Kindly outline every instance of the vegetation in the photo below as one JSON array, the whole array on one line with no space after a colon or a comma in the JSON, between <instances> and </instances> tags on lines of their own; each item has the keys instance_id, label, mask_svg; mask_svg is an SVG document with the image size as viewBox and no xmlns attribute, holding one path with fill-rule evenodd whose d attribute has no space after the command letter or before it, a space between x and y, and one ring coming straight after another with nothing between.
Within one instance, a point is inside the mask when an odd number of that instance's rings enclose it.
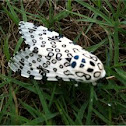
<instances>
[{"instance_id":1,"label":"vegetation","mask_svg":"<svg viewBox=\"0 0 126 126\"><path fill-rule=\"evenodd\" d=\"M120 0L111 1L109 0L69 0L65 1L57 0L6 0L0 3L0 67L0 124L7 125L45 125L89 125L117 125L126 124L126 53L126 1ZM23 41L18 32L18 24L20 20L32 22L41 25L43 25L62 34L93 53L99 57L104 64L107 73L106 78L98 81L95 87L90 84L80 83L78 87L75 87L73 82L48 82L44 85L42 82L24 78L18 74L11 71L8 66L8 61L13 54L24 47Z\"/></svg>"}]
</instances>

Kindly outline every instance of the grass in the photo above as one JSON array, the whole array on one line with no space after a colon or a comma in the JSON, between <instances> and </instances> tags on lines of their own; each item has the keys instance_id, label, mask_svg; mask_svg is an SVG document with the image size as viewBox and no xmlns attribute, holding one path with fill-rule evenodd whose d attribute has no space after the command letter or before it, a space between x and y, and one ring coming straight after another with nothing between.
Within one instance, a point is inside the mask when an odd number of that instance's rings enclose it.
<instances>
[{"instance_id":1,"label":"grass","mask_svg":"<svg viewBox=\"0 0 126 126\"><path fill-rule=\"evenodd\" d=\"M112 1L106 0L102 1L98 0L97 1L91 0L90 1L74 0L63 1L57 0L58 1L51 0L45 1L39 0L30 2L29 0L17 1L19 0L10 1L7 0L2 2L0 11L1 15L0 30L1 34L0 35L1 40L0 43L0 76L0 124L7 125L78 125L126 125L126 54L126 48L125 39L126 31L126 1ZM90 84L80 83L78 87L75 87L73 82L65 82L61 83L55 82L48 82L43 85L41 81L37 81L24 78L17 74L11 72L7 64L10 57L20 49L24 47L22 39L18 33L18 22L21 20L28 21L43 25L56 31L62 34L88 50L92 52L100 58L104 64L106 72L107 72L106 79L102 79L97 82L97 86L94 87Z\"/></svg>"}]
</instances>

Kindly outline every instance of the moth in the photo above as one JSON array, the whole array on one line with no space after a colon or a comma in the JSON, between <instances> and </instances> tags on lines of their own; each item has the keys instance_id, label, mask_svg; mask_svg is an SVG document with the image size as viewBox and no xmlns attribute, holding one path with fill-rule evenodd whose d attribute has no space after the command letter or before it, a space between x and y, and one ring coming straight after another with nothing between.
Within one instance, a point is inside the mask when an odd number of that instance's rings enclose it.
<instances>
[{"instance_id":1,"label":"moth","mask_svg":"<svg viewBox=\"0 0 126 126\"><path fill-rule=\"evenodd\" d=\"M36 80L41 80L56 81L61 80L66 81L70 81L74 80L77 82L94 83L99 79L104 77L106 73L104 69L104 67L102 63L98 58L98 57L92 54L84 49L80 46L79 45L75 45L74 42L67 38L54 31L48 30L49 29L43 26L37 26L32 23L28 22L20 21L19 26L19 32L24 40L25 44L29 46L23 50L21 50L14 55L10 60L8 64L12 71L16 72L19 71L23 77L30 78L28 77L33 78Z\"/></svg>"}]
</instances>

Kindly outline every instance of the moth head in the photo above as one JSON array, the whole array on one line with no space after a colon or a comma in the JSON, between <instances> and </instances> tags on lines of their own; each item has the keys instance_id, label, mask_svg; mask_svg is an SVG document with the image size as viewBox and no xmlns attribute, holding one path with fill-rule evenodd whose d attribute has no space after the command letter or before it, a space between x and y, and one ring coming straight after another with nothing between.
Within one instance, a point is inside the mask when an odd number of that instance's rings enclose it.
<instances>
[{"instance_id":1,"label":"moth head","mask_svg":"<svg viewBox=\"0 0 126 126\"><path fill-rule=\"evenodd\" d=\"M99 80L99 79L104 77L106 73L104 69L104 67L101 61L95 56L95 59L96 57L97 61L95 61L91 59L89 59L89 66L87 66L88 68L87 69L87 73L91 75L92 79L92 82L94 82L98 80Z\"/></svg>"},{"instance_id":2,"label":"moth head","mask_svg":"<svg viewBox=\"0 0 126 126\"><path fill-rule=\"evenodd\" d=\"M97 56L94 55L89 53L87 56L87 54L81 55L83 56L77 55L74 56L72 61L71 62L71 67L74 68L75 73L79 79L80 79L88 83L89 82L95 82L101 78L103 78L104 77L106 73L104 69L104 67L102 63L97 57Z\"/></svg>"},{"instance_id":3,"label":"moth head","mask_svg":"<svg viewBox=\"0 0 126 126\"><path fill-rule=\"evenodd\" d=\"M84 56L84 57L86 61L84 61L88 63L86 64L85 62L85 70L87 75L88 73L91 77L91 81L89 82L94 82L98 80L99 80L99 79L104 77L106 73L104 69L103 63L98 59L98 57L92 54L87 55L89 56L85 55Z\"/></svg>"}]
</instances>

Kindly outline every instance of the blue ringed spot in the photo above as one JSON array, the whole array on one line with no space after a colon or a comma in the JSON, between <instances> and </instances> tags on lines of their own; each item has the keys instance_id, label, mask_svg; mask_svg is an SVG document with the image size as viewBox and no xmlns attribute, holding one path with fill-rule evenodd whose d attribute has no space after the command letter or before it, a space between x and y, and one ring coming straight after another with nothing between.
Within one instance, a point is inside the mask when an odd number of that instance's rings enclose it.
<instances>
[{"instance_id":1,"label":"blue ringed spot","mask_svg":"<svg viewBox=\"0 0 126 126\"><path fill-rule=\"evenodd\" d=\"M74 59L77 59L75 60L79 59L79 57L77 54L75 57L74 55Z\"/></svg>"},{"instance_id":2,"label":"blue ringed spot","mask_svg":"<svg viewBox=\"0 0 126 126\"><path fill-rule=\"evenodd\" d=\"M81 62L86 63L85 59L82 59Z\"/></svg>"},{"instance_id":3,"label":"blue ringed spot","mask_svg":"<svg viewBox=\"0 0 126 126\"><path fill-rule=\"evenodd\" d=\"M84 64L80 64L80 68L83 68L84 66Z\"/></svg>"},{"instance_id":4,"label":"blue ringed spot","mask_svg":"<svg viewBox=\"0 0 126 126\"><path fill-rule=\"evenodd\" d=\"M74 60L71 65L72 68L75 68L76 66L76 62Z\"/></svg>"}]
</instances>

